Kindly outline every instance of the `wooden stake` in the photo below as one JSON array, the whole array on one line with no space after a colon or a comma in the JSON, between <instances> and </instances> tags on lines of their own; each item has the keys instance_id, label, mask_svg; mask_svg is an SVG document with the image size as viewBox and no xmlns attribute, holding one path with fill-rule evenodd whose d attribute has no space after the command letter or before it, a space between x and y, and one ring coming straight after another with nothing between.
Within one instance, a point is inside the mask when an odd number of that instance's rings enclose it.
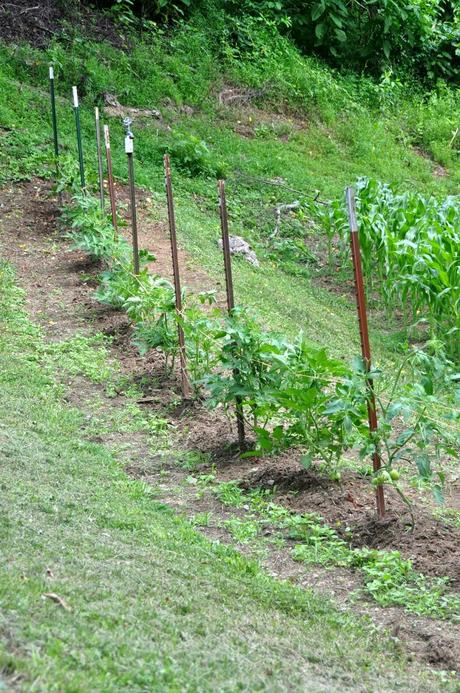
<instances>
[{"instance_id":1,"label":"wooden stake","mask_svg":"<svg viewBox=\"0 0 460 693\"><path fill-rule=\"evenodd\" d=\"M180 362L182 392L184 399L190 399L191 395L191 389L187 369L185 341L184 333L181 322L182 316L182 301L180 275L174 207L174 203L171 178L170 160L168 154L164 154L164 161L165 183L166 190L168 213L173 271L175 294L175 303L177 319Z\"/></svg>"}]
</instances>

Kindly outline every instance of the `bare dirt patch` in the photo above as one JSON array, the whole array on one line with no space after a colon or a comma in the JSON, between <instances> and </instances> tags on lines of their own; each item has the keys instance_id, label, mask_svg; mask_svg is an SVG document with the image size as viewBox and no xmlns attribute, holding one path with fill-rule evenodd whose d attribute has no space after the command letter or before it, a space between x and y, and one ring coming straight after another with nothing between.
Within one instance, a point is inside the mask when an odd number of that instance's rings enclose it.
<instances>
[{"instance_id":1,"label":"bare dirt patch","mask_svg":"<svg viewBox=\"0 0 460 693\"><path fill-rule=\"evenodd\" d=\"M122 49L127 45L120 33L108 16L80 4L66 3L55 0L15 0L0 3L0 39L7 43L19 42L26 42L35 47L44 48L65 29L66 22L74 27L78 27L79 31L98 41L105 40Z\"/></svg>"},{"instance_id":2,"label":"bare dirt patch","mask_svg":"<svg viewBox=\"0 0 460 693\"><path fill-rule=\"evenodd\" d=\"M448 176L448 172L446 168L440 164L436 162L430 154L425 150L419 147L413 147L413 151L416 155L421 157L431 162L433 167L432 172L435 177L444 177Z\"/></svg>"},{"instance_id":3,"label":"bare dirt patch","mask_svg":"<svg viewBox=\"0 0 460 693\"><path fill-rule=\"evenodd\" d=\"M293 135L308 128L308 123L304 118L297 114L277 112L272 110L270 113L253 105L249 105L248 102L235 100L234 102L223 102L224 109L221 115L222 118L233 124L233 131L244 138L251 139L257 137L262 137L276 138L281 141L289 141Z\"/></svg>"}]
</instances>

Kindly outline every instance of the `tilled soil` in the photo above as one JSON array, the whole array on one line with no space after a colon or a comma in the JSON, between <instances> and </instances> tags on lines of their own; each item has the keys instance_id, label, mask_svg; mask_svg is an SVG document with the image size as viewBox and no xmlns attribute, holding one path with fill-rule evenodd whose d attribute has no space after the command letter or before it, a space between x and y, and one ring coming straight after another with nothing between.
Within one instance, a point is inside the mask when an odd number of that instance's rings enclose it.
<instances>
[{"instance_id":1,"label":"tilled soil","mask_svg":"<svg viewBox=\"0 0 460 693\"><path fill-rule=\"evenodd\" d=\"M26 290L28 310L32 319L43 327L47 340L65 339L76 333L105 332L113 337L112 350L127 380L144 383L142 405L167 416L173 425L178 447L184 450L206 452L220 480L239 480L246 489L260 487L274 490L276 502L298 512L317 512L340 533L346 527L353 529L353 545L396 549L413 561L415 567L428 575L448 575L455 589L460 585L459 565L460 531L435 520L423 504L416 507L416 526L411 532L409 518L398 496L388 493L388 522L377 523L374 516L373 493L368 480L350 472L344 474L340 484L317 472L301 468L297 451L290 451L276 457L242 460L235 454L236 431L221 412L208 412L203 403L180 404L177 376L165 377L162 356L155 351L142 359L130 343L131 327L126 315L97 304L92 297L100 267L91 263L81 252L72 250L59 232L56 200L51 196L49 184L37 179L29 183L0 191L0 207L2 255L15 266L20 285ZM359 575L347 570L303 566L293 561L288 549L274 546L262 559L270 572L279 577L292 580L334 599L345 608L369 615L379 625L390 630L412 655L442 669L456 670L460 661L460 625L413 616L398 608L382 608L362 597L358 601L349 598L361 585ZM226 509L210 494L197 497L196 490L184 482L190 472L180 468L174 459L157 458L149 452L148 440L142 432L101 435L96 442L123 447L127 472L159 487L163 500L188 515L209 511L214 519L203 531L215 540L230 541L229 535L221 524L236 512ZM155 271L167 277L171 275L169 244L165 223L152 221L147 195L139 193L139 223L141 230L141 247L150 247L156 255ZM182 249L180 256L184 284L200 289L212 287L212 282L200 268L196 268ZM104 399L104 388L76 378L67 393L69 402L84 408L88 397L95 392ZM107 401L105 407L123 406L121 395ZM208 472L210 465L203 465L197 473Z\"/></svg>"},{"instance_id":2,"label":"tilled soil","mask_svg":"<svg viewBox=\"0 0 460 693\"><path fill-rule=\"evenodd\" d=\"M446 525L436 519L424 508L414 504L413 511L415 522L414 526L406 505L392 488L386 488L387 519L382 522L376 520L373 499L373 493L368 481L360 478L352 472L343 473L340 484L311 470L303 470L300 466L299 455L286 453L281 458L243 476L243 484L247 487L277 488L277 501L296 512L316 512L323 516L342 534L350 527L352 531L352 546L399 550L405 557L410 558L417 570L431 576L448 576L454 588L460 588L460 530Z\"/></svg>"}]
</instances>

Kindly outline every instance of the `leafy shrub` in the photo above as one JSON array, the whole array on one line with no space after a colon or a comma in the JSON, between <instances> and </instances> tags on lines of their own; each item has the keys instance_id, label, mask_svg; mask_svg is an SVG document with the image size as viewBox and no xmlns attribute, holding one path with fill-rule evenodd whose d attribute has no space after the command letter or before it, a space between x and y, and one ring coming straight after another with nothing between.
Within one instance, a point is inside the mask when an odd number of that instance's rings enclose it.
<instances>
[{"instance_id":1,"label":"leafy shrub","mask_svg":"<svg viewBox=\"0 0 460 693\"><path fill-rule=\"evenodd\" d=\"M139 278L134 275L131 265L125 265L121 263L114 263L112 267L103 272L99 277L100 284L94 294L95 298L102 303L117 308L122 308L130 297L136 295L139 283Z\"/></svg>"},{"instance_id":2,"label":"leafy shrub","mask_svg":"<svg viewBox=\"0 0 460 693\"><path fill-rule=\"evenodd\" d=\"M216 161L208 145L204 141L193 135L186 133L177 133L172 142L166 148L173 158L175 163L178 167L192 176L205 175L216 177L224 177L225 172L223 164Z\"/></svg>"},{"instance_id":3,"label":"leafy shrub","mask_svg":"<svg viewBox=\"0 0 460 693\"><path fill-rule=\"evenodd\" d=\"M128 315L133 321L135 325L133 340L134 344L139 348L140 353L144 355L151 349L160 348L165 353L166 359L171 358L171 366L172 368L178 347L177 338L177 326L175 318L175 299L174 288L170 282L157 276L153 276L146 273L138 283L136 294L129 297L125 302L124 307Z\"/></svg>"},{"instance_id":4,"label":"leafy shrub","mask_svg":"<svg viewBox=\"0 0 460 693\"><path fill-rule=\"evenodd\" d=\"M388 62L416 72L421 76L433 80L439 78L457 80L460 73L460 57L458 49L460 34L458 9L453 0L441 4L430 0L416 0L411 3L401 3L394 0L364 0L360 2L346 2L342 0L303 0L296 2L289 0L246 0L242 3L227 0L226 6L240 16L247 14L261 15L277 23L280 29L287 29L305 52L315 51L338 65L360 70L364 68L377 75Z\"/></svg>"},{"instance_id":5,"label":"leafy shrub","mask_svg":"<svg viewBox=\"0 0 460 693\"><path fill-rule=\"evenodd\" d=\"M217 365L219 344L218 338L222 333L222 326L223 318L221 310L215 304L215 292L202 292L197 295L187 294L180 321L184 332L188 369L195 392L198 393L204 381L209 373L213 372Z\"/></svg>"}]
</instances>

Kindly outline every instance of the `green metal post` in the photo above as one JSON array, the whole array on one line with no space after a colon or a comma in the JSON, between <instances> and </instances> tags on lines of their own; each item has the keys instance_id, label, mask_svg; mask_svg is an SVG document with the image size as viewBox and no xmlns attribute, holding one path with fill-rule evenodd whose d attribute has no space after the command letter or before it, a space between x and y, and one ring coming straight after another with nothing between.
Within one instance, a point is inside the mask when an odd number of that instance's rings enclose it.
<instances>
[{"instance_id":1,"label":"green metal post","mask_svg":"<svg viewBox=\"0 0 460 693\"><path fill-rule=\"evenodd\" d=\"M103 168L101 148L101 138L100 125L99 108L95 106L95 116L96 138L97 151L98 167L99 187L100 191L100 199L101 209L104 213L104 191Z\"/></svg>"},{"instance_id":2,"label":"green metal post","mask_svg":"<svg viewBox=\"0 0 460 693\"><path fill-rule=\"evenodd\" d=\"M129 118L125 118L123 122L126 129L125 146L125 153L127 154L129 178L131 215L133 252L133 262L134 274L138 276L140 269L137 218L136 208L135 183L133 153L134 149L134 137L131 128L132 120Z\"/></svg>"},{"instance_id":3,"label":"green metal post","mask_svg":"<svg viewBox=\"0 0 460 693\"><path fill-rule=\"evenodd\" d=\"M54 83L54 69L52 65L49 68L50 89L52 122L53 132L54 149L56 165L56 173L58 176L59 170L59 154L58 131L57 126L56 105Z\"/></svg>"},{"instance_id":4,"label":"green metal post","mask_svg":"<svg viewBox=\"0 0 460 693\"><path fill-rule=\"evenodd\" d=\"M81 187L85 189L85 177L84 166L83 153L80 121L79 104L77 88L76 86L72 86L73 100L73 104L75 116L76 129L77 137L77 141L79 161L80 176L81 182Z\"/></svg>"}]
</instances>

